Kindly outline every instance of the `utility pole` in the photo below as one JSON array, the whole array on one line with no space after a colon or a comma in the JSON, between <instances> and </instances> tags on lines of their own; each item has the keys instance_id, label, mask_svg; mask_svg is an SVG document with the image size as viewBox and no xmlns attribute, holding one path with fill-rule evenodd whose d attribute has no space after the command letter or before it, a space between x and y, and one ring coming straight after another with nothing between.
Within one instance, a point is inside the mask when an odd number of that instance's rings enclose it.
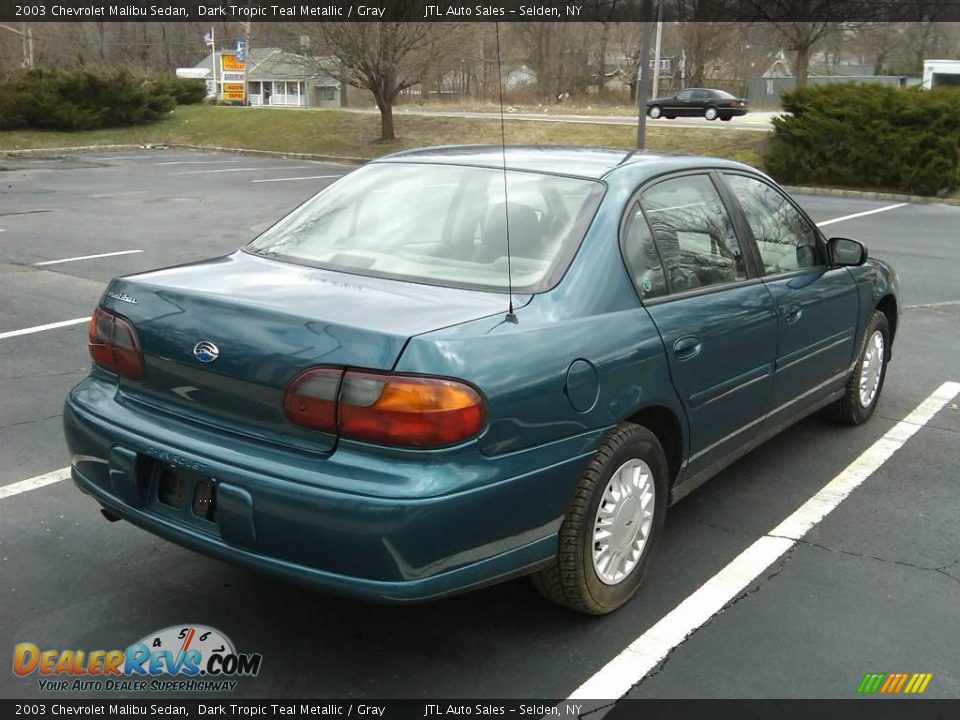
<instances>
[{"instance_id":1,"label":"utility pole","mask_svg":"<svg viewBox=\"0 0 960 720\"><path fill-rule=\"evenodd\" d=\"M661 49L663 22L662 20L663 14L663 0L657 0L657 16L656 35L654 57L654 66L652 84L652 97L655 98L659 97L659 84L661 53Z\"/></svg>"},{"instance_id":2,"label":"utility pole","mask_svg":"<svg viewBox=\"0 0 960 720\"><path fill-rule=\"evenodd\" d=\"M4 29L21 36L22 56L21 67L24 69L34 69L34 49L32 29L28 27L25 31L18 30L12 27L5 25L0 25L0 29Z\"/></svg>"},{"instance_id":3,"label":"utility pole","mask_svg":"<svg viewBox=\"0 0 960 720\"><path fill-rule=\"evenodd\" d=\"M248 20L243 23L244 29L244 104L249 106L249 78L247 72L247 68L249 68L251 48L250 49L251 27L251 21Z\"/></svg>"},{"instance_id":4,"label":"utility pole","mask_svg":"<svg viewBox=\"0 0 960 720\"><path fill-rule=\"evenodd\" d=\"M29 69L33 69L35 65L34 58L34 46L32 28L27 28L23 38L26 48L25 57L26 55L26 67Z\"/></svg>"},{"instance_id":5,"label":"utility pole","mask_svg":"<svg viewBox=\"0 0 960 720\"><path fill-rule=\"evenodd\" d=\"M647 112L646 104L649 96L648 91L648 85L650 57L650 30L652 11L652 0L642 0L641 17L643 27L642 34L641 49L638 67L637 86L638 123L637 130L637 149L642 151L645 147L645 132Z\"/></svg>"}]
</instances>

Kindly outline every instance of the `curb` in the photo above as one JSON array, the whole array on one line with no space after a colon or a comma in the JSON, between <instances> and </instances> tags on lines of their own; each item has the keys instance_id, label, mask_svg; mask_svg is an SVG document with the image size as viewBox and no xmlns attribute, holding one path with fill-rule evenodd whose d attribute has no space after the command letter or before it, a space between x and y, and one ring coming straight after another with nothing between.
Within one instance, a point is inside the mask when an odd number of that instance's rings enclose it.
<instances>
[{"instance_id":1,"label":"curb","mask_svg":"<svg viewBox=\"0 0 960 720\"><path fill-rule=\"evenodd\" d=\"M944 198L933 196L924 196L834 188L810 186L803 186L781 185L784 190L791 194L798 194L866 199L922 204L953 206L960 206L960 198Z\"/></svg>"},{"instance_id":2,"label":"curb","mask_svg":"<svg viewBox=\"0 0 960 720\"><path fill-rule=\"evenodd\" d=\"M68 152L94 152L98 151L180 149L252 156L275 157L354 165L362 165L373 159L348 156L336 156L308 153L288 152L200 145L181 143L157 143L153 144L112 144L66 147L25 149L17 150L0 150L0 156L11 157L29 157ZM960 206L960 198L947 198L824 187L808 186L780 185L783 189L792 194L840 197L935 205Z\"/></svg>"},{"instance_id":3,"label":"curb","mask_svg":"<svg viewBox=\"0 0 960 720\"><path fill-rule=\"evenodd\" d=\"M72 152L90 152L177 149L212 152L251 156L276 157L355 165L363 165L371 159L346 156L335 156L310 153L287 152L199 145L180 143L153 143L151 144L113 144L9 150L0 150L0 156L9 157L31 157Z\"/></svg>"}]
</instances>

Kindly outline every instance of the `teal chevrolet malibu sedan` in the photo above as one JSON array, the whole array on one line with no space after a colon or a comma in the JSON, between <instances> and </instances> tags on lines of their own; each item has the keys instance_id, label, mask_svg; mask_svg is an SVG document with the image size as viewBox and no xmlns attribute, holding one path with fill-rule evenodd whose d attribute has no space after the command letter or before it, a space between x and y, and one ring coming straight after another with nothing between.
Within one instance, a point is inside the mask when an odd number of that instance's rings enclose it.
<instances>
[{"instance_id":1,"label":"teal chevrolet malibu sedan","mask_svg":"<svg viewBox=\"0 0 960 720\"><path fill-rule=\"evenodd\" d=\"M378 159L336 181L235 254L114 279L104 292L88 328L93 370L66 399L64 422L75 483L101 505L103 513L202 553L332 592L382 601L427 600L527 574L546 598L593 615L613 611L637 593L663 528L668 507L760 443L820 408L853 425L868 421L878 402L898 324L898 281L894 270L852 239L824 237L799 206L765 174L732 161L586 148L467 147L420 149Z\"/></svg>"}]
</instances>

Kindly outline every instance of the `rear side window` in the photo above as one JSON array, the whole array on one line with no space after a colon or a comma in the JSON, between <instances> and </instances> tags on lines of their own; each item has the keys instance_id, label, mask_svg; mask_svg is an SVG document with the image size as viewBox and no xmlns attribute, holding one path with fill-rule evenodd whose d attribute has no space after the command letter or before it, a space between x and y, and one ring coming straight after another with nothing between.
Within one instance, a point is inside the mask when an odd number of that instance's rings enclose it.
<instances>
[{"instance_id":1,"label":"rear side window","mask_svg":"<svg viewBox=\"0 0 960 720\"><path fill-rule=\"evenodd\" d=\"M623 253L628 271L641 299L650 299L666 295L668 290L662 264L649 227L638 203L634 203L628 216L623 235Z\"/></svg>"},{"instance_id":2,"label":"rear side window","mask_svg":"<svg viewBox=\"0 0 960 720\"><path fill-rule=\"evenodd\" d=\"M794 271L818 265L817 232L783 194L769 184L754 178L738 175L726 175L725 179L743 209L760 254L764 274L771 274Z\"/></svg>"},{"instance_id":3,"label":"rear side window","mask_svg":"<svg viewBox=\"0 0 960 720\"><path fill-rule=\"evenodd\" d=\"M746 279L747 275L743 256L729 216L713 183L708 175L695 175L675 178L661 182L644 192L640 199L640 206L652 230L670 292L675 293Z\"/></svg>"}]
</instances>

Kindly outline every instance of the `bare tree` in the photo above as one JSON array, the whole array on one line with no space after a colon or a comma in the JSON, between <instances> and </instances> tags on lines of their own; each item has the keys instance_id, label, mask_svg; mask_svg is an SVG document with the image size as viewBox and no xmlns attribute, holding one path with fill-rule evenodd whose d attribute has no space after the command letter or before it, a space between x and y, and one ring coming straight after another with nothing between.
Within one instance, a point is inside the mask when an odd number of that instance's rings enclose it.
<instances>
[{"instance_id":1,"label":"bare tree","mask_svg":"<svg viewBox=\"0 0 960 720\"><path fill-rule=\"evenodd\" d=\"M406 22L377 22L329 23L323 22L300 27L304 34L311 34L318 39L320 46L336 58L336 63L330 63L328 58L305 58L305 62L314 65L320 70L334 74L342 83L371 91L381 116L381 141L391 141L395 139L393 108L399 92L425 82L432 64L439 55L447 51L448 44L454 42L449 24ZM395 2L395 11L412 18L415 3L405 0Z\"/></svg>"},{"instance_id":2,"label":"bare tree","mask_svg":"<svg viewBox=\"0 0 960 720\"><path fill-rule=\"evenodd\" d=\"M838 23L847 23L853 18L860 22L901 19L907 14L914 11L925 16L930 12L929 5L937 5L927 0L876 0L868 4L851 0L743 0L743 6L754 19L770 23L777 31L786 49L796 52L795 73L797 86L806 84L811 53L815 45L836 28Z\"/></svg>"}]
</instances>

